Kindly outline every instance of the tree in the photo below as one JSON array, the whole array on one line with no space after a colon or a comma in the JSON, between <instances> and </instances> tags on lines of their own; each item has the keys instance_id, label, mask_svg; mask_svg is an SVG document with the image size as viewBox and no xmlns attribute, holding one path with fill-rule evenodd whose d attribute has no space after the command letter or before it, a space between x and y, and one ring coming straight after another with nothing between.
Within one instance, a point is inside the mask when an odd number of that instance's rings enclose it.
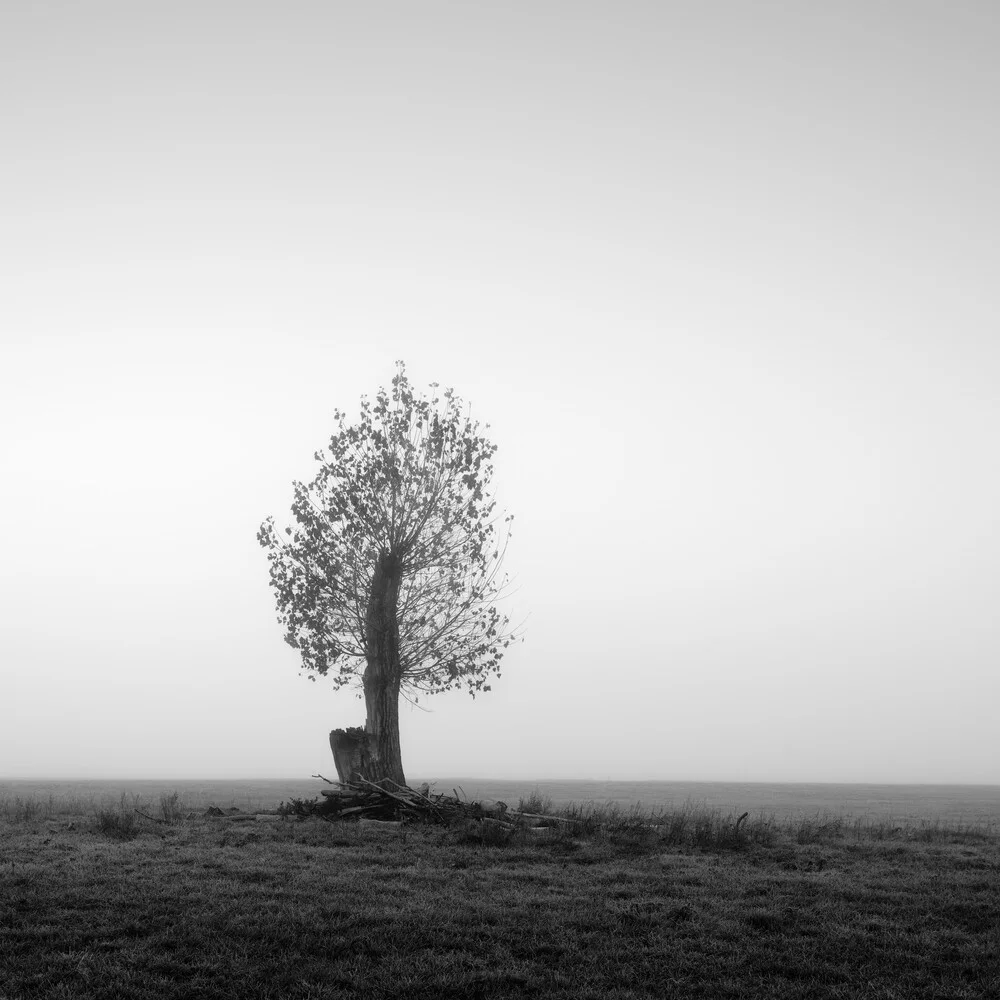
<instances>
[{"instance_id":1,"label":"tree","mask_svg":"<svg viewBox=\"0 0 1000 1000\"><path fill-rule=\"evenodd\" d=\"M490 493L495 447L463 410L462 400L449 388L431 398L414 395L403 362L397 362L390 394L380 387L373 404L362 396L360 421L350 427L342 410L333 412L337 428L326 450L315 453L320 469L310 484L295 483L292 510L297 526L279 533L271 516L262 523L257 538L267 552L279 619L288 643L299 651L309 677L330 676L335 689L359 680L366 705L365 746L358 772L370 781L389 779L405 785L399 737L398 697L466 687L472 695L490 689L490 675L498 675L503 652L518 636L497 606L508 579L499 575L511 533L512 515L495 516L496 502Z\"/></svg>"}]
</instances>

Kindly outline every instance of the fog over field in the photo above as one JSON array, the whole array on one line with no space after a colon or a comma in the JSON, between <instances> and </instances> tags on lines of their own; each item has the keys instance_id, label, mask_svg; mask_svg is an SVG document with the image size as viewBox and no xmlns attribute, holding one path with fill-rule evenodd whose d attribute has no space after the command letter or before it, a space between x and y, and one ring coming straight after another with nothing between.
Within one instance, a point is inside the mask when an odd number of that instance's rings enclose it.
<instances>
[{"instance_id":1,"label":"fog over field","mask_svg":"<svg viewBox=\"0 0 1000 1000\"><path fill-rule=\"evenodd\" d=\"M222 2L5 4L0 12L0 387L3 565L0 581L0 778L302 778L331 771L328 730L364 722L364 702L300 675L297 653L283 643L256 529L267 514L287 523L294 479L309 480L340 408L353 415L404 359L414 384L454 386L496 441L498 503L516 516L507 565L516 583L507 607L526 632L488 695L449 694L400 707L407 775L693 781L999 783L1000 539L998 240L1000 225L1000 12L988 3L611 3L319 5Z\"/></svg>"}]
</instances>

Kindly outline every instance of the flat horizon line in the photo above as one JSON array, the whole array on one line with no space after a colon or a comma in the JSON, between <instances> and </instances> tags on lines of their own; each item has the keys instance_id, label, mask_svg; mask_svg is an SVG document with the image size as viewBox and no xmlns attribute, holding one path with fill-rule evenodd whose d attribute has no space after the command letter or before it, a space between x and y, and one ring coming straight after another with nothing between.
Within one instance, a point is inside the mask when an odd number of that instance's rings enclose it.
<instances>
[{"instance_id":1,"label":"flat horizon line","mask_svg":"<svg viewBox=\"0 0 1000 1000\"><path fill-rule=\"evenodd\" d=\"M650 783L692 784L779 785L834 785L920 787L976 787L993 788L1000 787L1000 781L945 781L851 780L823 779L819 780L795 779L668 778L566 777L494 777L461 775L453 776L449 775L443 778L430 778L419 776L413 780L435 784L441 781L456 782L554 783L558 782L643 784ZM0 775L0 782L132 782L141 781L164 782L199 782L308 781L316 776L256 776L252 777L214 776L128 776L114 775L6 776Z\"/></svg>"}]
</instances>

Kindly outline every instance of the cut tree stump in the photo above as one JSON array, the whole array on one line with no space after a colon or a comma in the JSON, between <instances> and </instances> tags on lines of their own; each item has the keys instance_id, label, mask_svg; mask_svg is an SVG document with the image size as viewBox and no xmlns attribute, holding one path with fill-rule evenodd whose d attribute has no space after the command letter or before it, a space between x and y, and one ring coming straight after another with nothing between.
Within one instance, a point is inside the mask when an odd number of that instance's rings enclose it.
<instances>
[{"instance_id":1,"label":"cut tree stump","mask_svg":"<svg viewBox=\"0 0 1000 1000\"><path fill-rule=\"evenodd\" d=\"M370 752L369 745L369 736L363 727L352 727L345 729L336 729L330 732L329 741L340 783L348 785L359 780L365 770Z\"/></svg>"}]
</instances>

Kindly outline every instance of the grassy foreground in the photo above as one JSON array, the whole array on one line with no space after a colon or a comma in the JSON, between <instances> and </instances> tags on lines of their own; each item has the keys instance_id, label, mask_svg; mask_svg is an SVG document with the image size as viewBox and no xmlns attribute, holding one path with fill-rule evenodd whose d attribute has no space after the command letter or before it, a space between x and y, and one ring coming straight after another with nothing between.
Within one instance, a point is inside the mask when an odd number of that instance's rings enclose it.
<instances>
[{"instance_id":1,"label":"grassy foreground","mask_svg":"<svg viewBox=\"0 0 1000 1000\"><path fill-rule=\"evenodd\" d=\"M695 806L655 814L577 807L544 830L510 832L470 822L453 828L384 826L229 811L191 813L173 795L155 803L124 799L117 803L0 800L0 1000L43 998L429 998L524 997L586 998L687 997L1000 998L1000 836L996 828L899 827L822 816L780 824L766 817L729 817ZM549 811L538 801L522 804L531 812Z\"/></svg>"}]
</instances>

